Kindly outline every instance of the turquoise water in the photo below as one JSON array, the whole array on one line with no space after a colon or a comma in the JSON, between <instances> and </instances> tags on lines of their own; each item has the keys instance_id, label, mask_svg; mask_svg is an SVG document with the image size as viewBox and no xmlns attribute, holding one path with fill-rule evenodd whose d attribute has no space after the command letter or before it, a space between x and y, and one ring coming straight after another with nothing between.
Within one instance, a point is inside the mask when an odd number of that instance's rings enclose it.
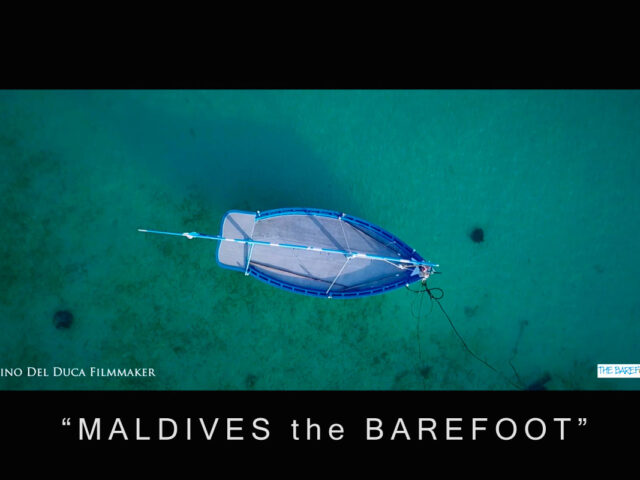
<instances>
[{"instance_id":1,"label":"turquoise water","mask_svg":"<svg viewBox=\"0 0 640 480\"><path fill-rule=\"evenodd\" d=\"M353 300L329 300L294 295L217 266L213 242L143 235L136 228L217 233L222 215L229 209L262 210L291 206L307 206L347 212L384 227L440 266L443 273L429 283L446 291L442 303L470 348L512 379L511 360L526 385L549 373L548 389L639 389L640 380L597 380L596 363L640 363L640 255L637 247L640 230L640 91L4 91L0 93L0 181L2 230L0 264L0 368L24 368L22 377L0 377L1 389L512 389L509 383L467 354L442 314L425 299L420 322L420 345L411 305L417 296L402 289L379 296ZM53 367L154 368L156 377L53 377ZM69 329L54 328L53 315L64 308L75 317ZM49 369L50 377L27 377L28 366ZM475 226L484 229L484 242L474 243L468 235Z\"/></svg>"}]
</instances>

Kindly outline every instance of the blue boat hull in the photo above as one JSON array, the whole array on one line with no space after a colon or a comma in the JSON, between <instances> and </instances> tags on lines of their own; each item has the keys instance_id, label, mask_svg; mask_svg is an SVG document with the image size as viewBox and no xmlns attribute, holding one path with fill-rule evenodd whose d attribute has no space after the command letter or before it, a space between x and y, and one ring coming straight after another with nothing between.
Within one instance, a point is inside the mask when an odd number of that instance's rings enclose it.
<instances>
[{"instance_id":1,"label":"blue boat hull","mask_svg":"<svg viewBox=\"0 0 640 480\"><path fill-rule=\"evenodd\" d=\"M423 262L423 257L401 240L384 229L359 218L324 209L299 208L284 208L260 212L229 211L223 216L220 237L240 238L285 244L318 246L312 251L289 248L275 248L264 245L235 244L231 242L221 242L215 258L221 267L242 272L270 285L294 293L316 297L335 298L356 298L380 294L409 284L421 279L416 267L396 262L382 261L331 254L338 250L365 252L372 255Z\"/></svg>"}]
</instances>

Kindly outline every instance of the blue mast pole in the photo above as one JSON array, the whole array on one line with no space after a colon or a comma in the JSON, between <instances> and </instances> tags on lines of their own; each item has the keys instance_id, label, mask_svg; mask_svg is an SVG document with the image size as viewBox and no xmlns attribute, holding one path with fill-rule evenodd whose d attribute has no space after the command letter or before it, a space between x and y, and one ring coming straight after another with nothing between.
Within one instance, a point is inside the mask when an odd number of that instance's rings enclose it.
<instances>
[{"instance_id":1,"label":"blue mast pole","mask_svg":"<svg viewBox=\"0 0 640 480\"><path fill-rule=\"evenodd\" d=\"M285 248L315 251L344 255L348 257L359 258L366 258L374 260L380 260L411 265L422 265L432 267L438 267L438 265L431 262L412 260L394 257L390 257L372 254L353 252L335 249L324 248L290 244L269 242L250 239L236 239L219 236L202 234L196 232L184 233L178 233L161 231L144 229L138 229L139 232L174 236L182 236L190 239L197 238L221 241L226 241L252 245L260 245Z\"/></svg>"}]
</instances>

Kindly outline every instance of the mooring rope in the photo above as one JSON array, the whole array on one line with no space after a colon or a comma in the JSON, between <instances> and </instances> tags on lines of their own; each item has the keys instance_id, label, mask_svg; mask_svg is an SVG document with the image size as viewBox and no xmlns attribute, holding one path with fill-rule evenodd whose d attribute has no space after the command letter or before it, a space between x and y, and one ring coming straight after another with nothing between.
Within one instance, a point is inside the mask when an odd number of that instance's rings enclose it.
<instances>
[{"instance_id":1,"label":"mooring rope","mask_svg":"<svg viewBox=\"0 0 640 480\"><path fill-rule=\"evenodd\" d=\"M432 303L431 302L432 308L434 300L448 321L452 329L465 349L470 355L500 376L507 382L519 390L523 390L523 386L510 380L507 376L480 357L472 351L456 328L451 319L445 310L440 301L444 296L444 291L440 288L436 287L430 289L427 285L425 278L422 283L424 289L413 290L407 284L406 288L413 293L427 293ZM417 332L420 365L422 368L422 355L421 350L419 330L422 301L423 296L421 295L420 307L418 317ZM509 362L519 381L520 381L519 376L510 361ZM423 375L423 388L425 388L425 380ZM434 295L434 292L440 292L440 295ZM412 316L413 314L413 307L412 309Z\"/></svg>"}]
</instances>

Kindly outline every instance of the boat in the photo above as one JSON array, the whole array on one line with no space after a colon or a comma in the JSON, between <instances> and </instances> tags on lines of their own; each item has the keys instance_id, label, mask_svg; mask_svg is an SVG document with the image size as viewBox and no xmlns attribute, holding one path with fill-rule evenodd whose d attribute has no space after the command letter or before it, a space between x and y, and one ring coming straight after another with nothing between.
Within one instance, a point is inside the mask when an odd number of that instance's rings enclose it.
<instances>
[{"instance_id":1,"label":"boat","mask_svg":"<svg viewBox=\"0 0 640 480\"><path fill-rule=\"evenodd\" d=\"M357 298L380 294L424 280L437 270L438 265L425 260L417 251L395 236L374 224L350 215L329 210L309 208L282 208L259 212L229 210L222 219L220 235L209 235L195 232L177 233L139 228L140 232L219 241L216 256L217 264L224 268L242 272L270 285L294 293L316 297L337 298Z\"/></svg>"}]
</instances>

